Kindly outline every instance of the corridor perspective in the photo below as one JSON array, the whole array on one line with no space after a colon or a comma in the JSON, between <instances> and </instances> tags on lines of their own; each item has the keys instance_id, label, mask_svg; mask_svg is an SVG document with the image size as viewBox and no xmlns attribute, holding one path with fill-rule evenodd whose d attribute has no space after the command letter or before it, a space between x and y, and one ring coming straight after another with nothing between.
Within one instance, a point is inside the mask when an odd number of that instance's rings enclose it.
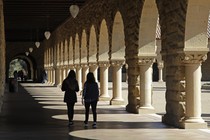
<instances>
[{"instance_id":1,"label":"corridor perspective","mask_svg":"<svg viewBox=\"0 0 210 140\"><path fill-rule=\"evenodd\" d=\"M118 105L110 106L108 101L99 101L97 113L98 113L98 127L94 130L89 124L89 128L85 128L83 123L84 119L84 108L81 103L81 97L78 92L78 101L75 107L74 125L70 127L67 126L68 123L66 111L66 106L63 101L63 92L57 87L47 85L49 84L31 83L21 83L19 87L19 92L15 93L6 92L4 101L3 112L0 118L0 140L84 140L91 139L114 140L125 140L130 139L135 140L139 139L158 140L184 140L188 139L193 140L207 140L210 136L210 113L209 106L210 104L207 98L210 98L210 90L202 89L202 102L204 102L203 112L205 112L202 116L208 124L209 129L180 129L165 125L161 121L161 117L164 113L164 94L165 88L164 83L153 82L154 89L154 93L153 97L157 99L153 101L153 105L156 109L154 113L148 114L134 114L126 112L124 105ZM127 96L126 94L127 84L123 82L123 96ZM90 124L92 123L92 114L90 114ZM109 83L109 93L112 89Z\"/></svg>"},{"instance_id":2,"label":"corridor perspective","mask_svg":"<svg viewBox=\"0 0 210 140\"><path fill-rule=\"evenodd\" d=\"M0 140L35 140L97 139L145 139L168 140L185 139L196 140L209 139L210 111L210 0L0 0ZM84 87L89 72L93 73L95 80L99 87L98 122L96 130L89 126L86 130L83 125L84 117L84 107L81 103L81 92ZM78 99L75 109L74 127L67 128L66 106L63 102L63 94L60 89L64 80L71 70L75 71L79 88Z\"/></svg>"}]
</instances>

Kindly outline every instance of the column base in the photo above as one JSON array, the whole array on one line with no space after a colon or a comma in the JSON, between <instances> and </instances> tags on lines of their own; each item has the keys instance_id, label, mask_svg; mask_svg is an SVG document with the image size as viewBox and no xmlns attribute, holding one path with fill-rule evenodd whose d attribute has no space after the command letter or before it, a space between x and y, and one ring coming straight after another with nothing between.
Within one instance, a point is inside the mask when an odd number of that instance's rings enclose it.
<instances>
[{"instance_id":1,"label":"column base","mask_svg":"<svg viewBox=\"0 0 210 140\"><path fill-rule=\"evenodd\" d=\"M51 86L56 86L55 83L51 83Z\"/></svg>"},{"instance_id":2,"label":"column base","mask_svg":"<svg viewBox=\"0 0 210 140\"><path fill-rule=\"evenodd\" d=\"M50 82L48 82L48 85L54 86L54 83Z\"/></svg>"},{"instance_id":3,"label":"column base","mask_svg":"<svg viewBox=\"0 0 210 140\"><path fill-rule=\"evenodd\" d=\"M187 129L205 129L209 128L207 127L207 123L206 122L200 123L193 123L187 122L183 122L181 125L182 128Z\"/></svg>"},{"instance_id":4,"label":"column base","mask_svg":"<svg viewBox=\"0 0 210 140\"><path fill-rule=\"evenodd\" d=\"M155 111L154 107L142 107L138 108L139 115L140 114L154 114L155 112Z\"/></svg>"},{"instance_id":5,"label":"column base","mask_svg":"<svg viewBox=\"0 0 210 140\"><path fill-rule=\"evenodd\" d=\"M122 99L113 99L110 101L110 105L124 105L124 100Z\"/></svg>"},{"instance_id":6,"label":"column base","mask_svg":"<svg viewBox=\"0 0 210 140\"><path fill-rule=\"evenodd\" d=\"M59 84L55 86L59 87L57 88L61 88L62 85Z\"/></svg>"},{"instance_id":7,"label":"column base","mask_svg":"<svg viewBox=\"0 0 210 140\"><path fill-rule=\"evenodd\" d=\"M192 117L188 119L186 119L182 124L181 122L181 127L185 128L186 129L207 129L208 127L207 128L207 123L200 117Z\"/></svg>"},{"instance_id":8,"label":"column base","mask_svg":"<svg viewBox=\"0 0 210 140\"><path fill-rule=\"evenodd\" d=\"M80 90L76 93L80 96L82 96L83 92L83 90Z\"/></svg>"},{"instance_id":9,"label":"column base","mask_svg":"<svg viewBox=\"0 0 210 140\"><path fill-rule=\"evenodd\" d=\"M126 107L126 111L130 113L131 113L139 114L138 110L139 111L137 108L137 105L133 104L127 104Z\"/></svg>"},{"instance_id":10,"label":"column base","mask_svg":"<svg viewBox=\"0 0 210 140\"><path fill-rule=\"evenodd\" d=\"M100 95L99 100L100 101L110 101L110 97L101 97Z\"/></svg>"}]
</instances>

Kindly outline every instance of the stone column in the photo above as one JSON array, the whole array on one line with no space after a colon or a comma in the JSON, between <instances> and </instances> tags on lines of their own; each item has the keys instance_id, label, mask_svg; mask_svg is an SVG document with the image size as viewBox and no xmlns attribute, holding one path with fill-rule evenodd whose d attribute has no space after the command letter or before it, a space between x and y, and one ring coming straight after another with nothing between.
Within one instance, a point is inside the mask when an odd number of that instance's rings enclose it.
<instances>
[{"instance_id":1,"label":"stone column","mask_svg":"<svg viewBox=\"0 0 210 140\"><path fill-rule=\"evenodd\" d=\"M64 67L63 68L63 75L62 80L63 78L62 82L67 76L67 70L66 66Z\"/></svg>"},{"instance_id":2,"label":"stone column","mask_svg":"<svg viewBox=\"0 0 210 140\"><path fill-rule=\"evenodd\" d=\"M114 60L116 61L111 61L111 64L113 68L113 96L110 102L111 105L123 105L124 103L124 99L122 97L122 73L121 69L123 65L124 61L122 60Z\"/></svg>"},{"instance_id":3,"label":"stone column","mask_svg":"<svg viewBox=\"0 0 210 140\"><path fill-rule=\"evenodd\" d=\"M60 69L57 67L55 70L55 85L58 86L60 82Z\"/></svg>"},{"instance_id":4,"label":"stone column","mask_svg":"<svg viewBox=\"0 0 210 140\"><path fill-rule=\"evenodd\" d=\"M67 77L69 72L69 70L68 66L66 66L65 70L65 74L66 76L65 79Z\"/></svg>"},{"instance_id":5,"label":"stone column","mask_svg":"<svg viewBox=\"0 0 210 140\"><path fill-rule=\"evenodd\" d=\"M84 84L86 80L86 77L88 73L88 65L86 64L82 64L82 85L81 89L83 89Z\"/></svg>"},{"instance_id":6,"label":"stone column","mask_svg":"<svg viewBox=\"0 0 210 140\"><path fill-rule=\"evenodd\" d=\"M158 66L159 74L159 81L157 82L163 82L163 71L164 63L162 62L158 62Z\"/></svg>"},{"instance_id":7,"label":"stone column","mask_svg":"<svg viewBox=\"0 0 210 140\"><path fill-rule=\"evenodd\" d=\"M154 112L154 109L152 105L152 65L154 61L154 58L148 58L144 59L139 59L140 73L140 104L139 113L149 113Z\"/></svg>"},{"instance_id":8,"label":"stone column","mask_svg":"<svg viewBox=\"0 0 210 140\"><path fill-rule=\"evenodd\" d=\"M51 76L50 78L51 71L51 67L48 67L47 74L47 83L50 84L51 84L51 78L50 80Z\"/></svg>"},{"instance_id":9,"label":"stone column","mask_svg":"<svg viewBox=\"0 0 210 140\"><path fill-rule=\"evenodd\" d=\"M95 78L95 81L98 82L98 77L97 73L98 65L95 63L89 63L89 71L93 73Z\"/></svg>"},{"instance_id":10,"label":"stone column","mask_svg":"<svg viewBox=\"0 0 210 140\"><path fill-rule=\"evenodd\" d=\"M49 82L50 76L50 70L51 72L49 65L46 71L47 75L47 84L50 84L50 80Z\"/></svg>"},{"instance_id":11,"label":"stone column","mask_svg":"<svg viewBox=\"0 0 210 140\"><path fill-rule=\"evenodd\" d=\"M48 80L49 84L52 84L53 82L52 78L53 74L52 76L53 70L51 66L50 68L48 76L50 78Z\"/></svg>"},{"instance_id":12,"label":"stone column","mask_svg":"<svg viewBox=\"0 0 210 140\"><path fill-rule=\"evenodd\" d=\"M55 85L56 85L56 71L53 67L52 72L52 84Z\"/></svg>"},{"instance_id":13,"label":"stone column","mask_svg":"<svg viewBox=\"0 0 210 140\"><path fill-rule=\"evenodd\" d=\"M5 38L4 25L3 4L2 0L0 0L0 66L1 64L0 71L0 111L1 113L1 108L3 103L3 99L5 84L5 70L6 72L5 67L6 67L5 62Z\"/></svg>"},{"instance_id":14,"label":"stone column","mask_svg":"<svg viewBox=\"0 0 210 140\"><path fill-rule=\"evenodd\" d=\"M59 77L58 75L59 79L59 87L62 83L63 79L63 69L60 65L59 70Z\"/></svg>"},{"instance_id":15,"label":"stone column","mask_svg":"<svg viewBox=\"0 0 210 140\"><path fill-rule=\"evenodd\" d=\"M99 62L100 72L100 100L105 101L109 101L110 99L110 97L108 91L108 72L109 62L107 61L105 62Z\"/></svg>"},{"instance_id":16,"label":"stone column","mask_svg":"<svg viewBox=\"0 0 210 140\"><path fill-rule=\"evenodd\" d=\"M76 67L76 78L78 82L79 88L81 91L82 87L82 82L81 71L81 67L82 66L78 65Z\"/></svg>"},{"instance_id":17,"label":"stone column","mask_svg":"<svg viewBox=\"0 0 210 140\"><path fill-rule=\"evenodd\" d=\"M189 54L185 55L183 60L185 64L185 70L186 88L186 114L184 124L184 128L197 128L195 129L202 128L207 128L207 123L205 122L204 121L201 116L201 80L201 62L206 60L207 58L207 56L206 55L198 54L194 54L188 55Z\"/></svg>"}]
</instances>

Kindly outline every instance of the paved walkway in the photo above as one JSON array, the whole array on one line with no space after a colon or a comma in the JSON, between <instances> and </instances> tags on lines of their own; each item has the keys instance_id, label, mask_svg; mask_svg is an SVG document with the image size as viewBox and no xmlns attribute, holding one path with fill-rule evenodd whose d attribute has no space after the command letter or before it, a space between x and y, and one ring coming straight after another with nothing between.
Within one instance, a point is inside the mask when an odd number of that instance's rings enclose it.
<instances>
[{"instance_id":1,"label":"paved walkway","mask_svg":"<svg viewBox=\"0 0 210 140\"><path fill-rule=\"evenodd\" d=\"M92 115L90 115L90 123L87 129L83 128L84 112L84 108L81 103L81 96L78 94L78 102L75 107L74 126L67 128L67 122L66 107L63 101L63 94L59 88L46 85L47 84L29 83L22 83L18 93L12 93L6 92L4 100L3 112L0 117L0 140L68 140L99 139L110 140L115 139L124 140L130 139L134 140L138 139L161 140L183 140L187 139L196 140L207 140L210 136L210 129L199 130L201 129L179 129L168 126L161 123L161 116L156 114L163 114L165 105L165 90L164 83L153 83L154 90L153 95L153 105L155 108L155 114L142 115L140 114L130 114L125 111L125 106L127 104L127 87L126 83L123 83L123 98L125 98L125 104L124 106L110 106L108 102L104 102L100 101L98 107L98 126L95 130L91 127L92 121ZM210 111L209 107L210 91L209 89L202 89L203 117L210 125ZM109 89L110 95L111 95L111 84Z\"/></svg>"}]
</instances>

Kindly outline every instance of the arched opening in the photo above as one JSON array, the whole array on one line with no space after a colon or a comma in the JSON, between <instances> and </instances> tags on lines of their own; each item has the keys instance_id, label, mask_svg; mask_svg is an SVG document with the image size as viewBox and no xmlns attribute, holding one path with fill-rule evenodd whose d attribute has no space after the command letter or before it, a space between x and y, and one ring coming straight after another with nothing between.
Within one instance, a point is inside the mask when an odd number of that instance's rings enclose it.
<instances>
[{"instance_id":1,"label":"arched opening","mask_svg":"<svg viewBox=\"0 0 210 140\"><path fill-rule=\"evenodd\" d=\"M112 40L112 45L111 52L112 52L111 56L111 60L124 60L125 54L125 44L124 37L125 39L124 32L124 27L122 17L120 13L121 12L117 12L115 16L114 23L113 23Z\"/></svg>"},{"instance_id":2,"label":"arched opening","mask_svg":"<svg viewBox=\"0 0 210 140\"><path fill-rule=\"evenodd\" d=\"M153 66L153 81L157 82L159 79L159 72L157 60L155 63L154 61L152 68Z\"/></svg>"},{"instance_id":3,"label":"arched opening","mask_svg":"<svg viewBox=\"0 0 210 140\"><path fill-rule=\"evenodd\" d=\"M12 60L9 65L9 69L8 78L17 78L18 81L28 81L26 80L31 79L31 74L30 76L31 72L30 67L28 65L27 61L26 61L22 59L17 58L17 59Z\"/></svg>"},{"instance_id":4,"label":"arched opening","mask_svg":"<svg viewBox=\"0 0 210 140\"><path fill-rule=\"evenodd\" d=\"M33 62L33 58L31 58L28 56L22 55L18 55L18 56L14 58L8 63L7 72L7 79L14 78L14 73L17 72L17 77L16 77L18 81L26 82L39 81L39 77L36 70L36 65L34 61Z\"/></svg>"}]
</instances>

